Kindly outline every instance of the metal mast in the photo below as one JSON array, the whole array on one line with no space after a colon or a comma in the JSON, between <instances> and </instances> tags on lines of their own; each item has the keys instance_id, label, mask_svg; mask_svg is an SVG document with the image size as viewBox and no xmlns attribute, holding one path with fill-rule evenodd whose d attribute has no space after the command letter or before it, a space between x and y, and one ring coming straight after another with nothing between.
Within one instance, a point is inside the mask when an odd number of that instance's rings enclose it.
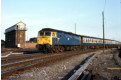
<instances>
[{"instance_id":1,"label":"metal mast","mask_svg":"<svg viewBox=\"0 0 121 80\"><path fill-rule=\"evenodd\" d=\"M105 36L104 25L104 11L102 12L103 22L103 54L105 51Z\"/></svg>"}]
</instances>

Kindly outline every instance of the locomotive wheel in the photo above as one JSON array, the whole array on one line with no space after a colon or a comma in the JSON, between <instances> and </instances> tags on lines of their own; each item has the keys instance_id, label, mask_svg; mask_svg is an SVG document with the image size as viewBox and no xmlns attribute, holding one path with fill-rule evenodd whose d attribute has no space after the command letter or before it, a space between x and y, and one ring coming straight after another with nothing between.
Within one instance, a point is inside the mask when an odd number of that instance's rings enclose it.
<instances>
[{"instance_id":1,"label":"locomotive wheel","mask_svg":"<svg viewBox=\"0 0 121 80\"><path fill-rule=\"evenodd\" d=\"M60 52L61 50L59 46L57 46L57 52Z\"/></svg>"},{"instance_id":2,"label":"locomotive wheel","mask_svg":"<svg viewBox=\"0 0 121 80\"><path fill-rule=\"evenodd\" d=\"M51 49L51 53L55 53L55 46L52 46Z\"/></svg>"},{"instance_id":3,"label":"locomotive wheel","mask_svg":"<svg viewBox=\"0 0 121 80\"><path fill-rule=\"evenodd\" d=\"M52 52L55 53L55 49L53 47Z\"/></svg>"},{"instance_id":4,"label":"locomotive wheel","mask_svg":"<svg viewBox=\"0 0 121 80\"><path fill-rule=\"evenodd\" d=\"M75 45L73 50L76 51L77 49Z\"/></svg>"},{"instance_id":5,"label":"locomotive wheel","mask_svg":"<svg viewBox=\"0 0 121 80\"><path fill-rule=\"evenodd\" d=\"M53 51L51 47L48 51L49 53L53 53Z\"/></svg>"},{"instance_id":6,"label":"locomotive wheel","mask_svg":"<svg viewBox=\"0 0 121 80\"><path fill-rule=\"evenodd\" d=\"M54 48L54 52L56 53L60 52L58 50L58 47L56 45Z\"/></svg>"},{"instance_id":7,"label":"locomotive wheel","mask_svg":"<svg viewBox=\"0 0 121 80\"><path fill-rule=\"evenodd\" d=\"M62 45L62 51L64 51L64 47Z\"/></svg>"},{"instance_id":8,"label":"locomotive wheel","mask_svg":"<svg viewBox=\"0 0 121 80\"><path fill-rule=\"evenodd\" d=\"M60 46L60 52L63 52L64 50L63 46Z\"/></svg>"},{"instance_id":9,"label":"locomotive wheel","mask_svg":"<svg viewBox=\"0 0 121 80\"><path fill-rule=\"evenodd\" d=\"M57 53L58 53L58 50L56 48L54 52Z\"/></svg>"},{"instance_id":10,"label":"locomotive wheel","mask_svg":"<svg viewBox=\"0 0 121 80\"><path fill-rule=\"evenodd\" d=\"M57 48L59 53L60 51L61 53L61 47L59 46Z\"/></svg>"}]
</instances>

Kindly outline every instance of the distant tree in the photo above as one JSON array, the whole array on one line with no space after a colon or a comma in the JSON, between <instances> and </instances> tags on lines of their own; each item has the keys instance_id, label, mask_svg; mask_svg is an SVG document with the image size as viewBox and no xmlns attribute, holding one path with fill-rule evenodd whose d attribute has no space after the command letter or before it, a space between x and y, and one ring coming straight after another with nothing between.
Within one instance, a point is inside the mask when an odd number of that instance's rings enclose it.
<instances>
[{"instance_id":1,"label":"distant tree","mask_svg":"<svg viewBox=\"0 0 121 80\"><path fill-rule=\"evenodd\" d=\"M37 38L35 37L31 38L30 38L29 42L36 43L37 43Z\"/></svg>"},{"instance_id":2,"label":"distant tree","mask_svg":"<svg viewBox=\"0 0 121 80\"><path fill-rule=\"evenodd\" d=\"M5 41L3 40L1 40L1 46L2 48L5 47Z\"/></svg>"},{"instance_id":3,"label":"distant tree","mask_svg":"<svg viewBox=\"0 0 121 80\"><path fill-rule=\"evenodd\" d=\"M26 41L26 43L29 43L31 41Z\"/></svg>"}]
</instances>

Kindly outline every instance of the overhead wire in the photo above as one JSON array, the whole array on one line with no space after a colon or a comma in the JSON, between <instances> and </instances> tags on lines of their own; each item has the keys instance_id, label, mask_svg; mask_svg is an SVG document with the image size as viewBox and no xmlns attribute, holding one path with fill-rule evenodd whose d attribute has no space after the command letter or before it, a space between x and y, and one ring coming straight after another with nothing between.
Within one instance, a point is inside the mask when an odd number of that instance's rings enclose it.
<instances>
[{"instance_id":1,"label":"overhead wire","mask_svg":"<svg viewBox=\"0 0 121 80\"><path fill-rule=\"evenodd\" d=\"M105 0L104 7L103 11L105 11L106 1L107 0Z\"/></svg>"},{"instance_id":2,"label":"overhead wire","mask_svg":"<svg viewBox=\"0 0 121 80\"><path fill-rule=\"evenodd\" d=\"M121 25L121 0L120 1L120 9L119 7L120 13L120 27Z\"/></svg>"},{"instance_id":3,"label":"overhead wire","mask_svg":"<svg viewBox=\"0 0 121 80\"><path fill-rule=\"evenodd\" d=\"M120 1L120 5L118 6L120 6L119 10L120 8L120 13L119 18L120 16L119 21L119 25L121 28L121 0ZM120 40L121 42L121 39Z\"/></svg>"}]
</instances>

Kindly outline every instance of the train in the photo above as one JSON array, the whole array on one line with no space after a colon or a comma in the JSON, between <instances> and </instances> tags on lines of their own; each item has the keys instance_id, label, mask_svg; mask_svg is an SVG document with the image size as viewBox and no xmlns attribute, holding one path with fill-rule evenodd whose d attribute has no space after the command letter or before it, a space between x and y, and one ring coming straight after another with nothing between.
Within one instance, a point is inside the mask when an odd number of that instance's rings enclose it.
<instances>
[{"instance_id":1,"label":"train","mask_svg":"<svg viewBox=\"0 0 121 80\"><path fill-rule=\"evenodd\" d=\"M94 37L81 35L70 32L68 32L60 30L49 28L43 28L42 30L38 31L37 40L37 46L36 46L39 51L44 52L54 53L66 51L70 51L84 49L94 49L103 48L104 44L103 46L103 39L101 38ZM105 48L121 48L121 42L114 40L109 39L105 39L104 41L105 45Z\"/></svg>"}]
</instances>

